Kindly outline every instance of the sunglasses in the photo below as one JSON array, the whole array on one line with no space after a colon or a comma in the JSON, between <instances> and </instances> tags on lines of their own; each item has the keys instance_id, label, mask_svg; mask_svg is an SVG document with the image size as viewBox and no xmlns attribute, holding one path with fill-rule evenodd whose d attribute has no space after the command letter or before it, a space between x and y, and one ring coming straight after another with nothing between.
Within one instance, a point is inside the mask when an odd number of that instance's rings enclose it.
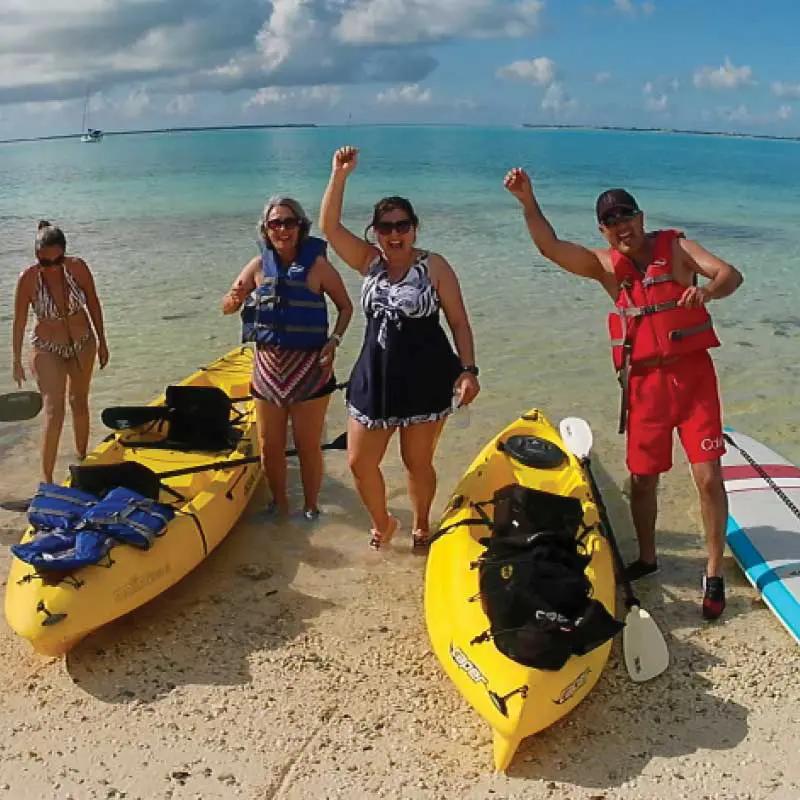
<instances>
[{"instance_id":1,"label":"sunglasses","mask_svg":"<svg viewBox=\"0 0 800 800\"><path fill-rule=\"evenodd\" d=\"M409 232L413 226L411 219L402 219L404 220L392 221L382 221L375 224L375 228L378 233L382 235L388 235L395 231L396 231L400 234L405 234Z\"/></svg>"},{"instance_id":2,"label":"sunglasses","mask_svg":"<svg viewBox=\"0 0 800 800\"><path fill-rule=\"evenodd\" d=\"M295 217L288 217L284 218L274 218L267 220L266 225L267 228L274 231L282 228L288 230L292 230L298 227L300 221Z\"/></svg>"},{"instance_id":3,"label":"sunglasses","mask_svg":"<svg viewBox=\"0 0 800 800\"><path fill-rule=\"evenodd\" d=\"M613 212L601 218L600 223L607 227L612 227L622 222L628 222L636 218L639 212L635 211L622 211L620 212Z\"/></svg>"},{"instance_id":4,"label":"sunglasses","mask_svg":"<svg viewBox=\"0 0 800 800\"><path fill-rule=\"evenodd\" d=\"M48 267L57 266L62 264L64 260L64 256L63 255L53 259L38 258L38 264L44 267Z\"/></svg>"}]
</instances>

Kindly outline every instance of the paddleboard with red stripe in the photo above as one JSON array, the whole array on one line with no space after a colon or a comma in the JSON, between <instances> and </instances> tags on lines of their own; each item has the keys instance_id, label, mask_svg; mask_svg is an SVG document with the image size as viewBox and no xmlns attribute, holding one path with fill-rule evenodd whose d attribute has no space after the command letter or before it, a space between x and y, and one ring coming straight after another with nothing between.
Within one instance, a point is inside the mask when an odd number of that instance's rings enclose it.
<instances>
[{"instance_id":1,"label":"paddleboard with red stripe","mask_svg":"<svg viewBox=\"0 0 800 800\"><path fill-rule=\"evenodd\" d=\"M793 464L764 444L731 428L725 428L726 452L722 459L722 472L729 503L727 544L749 581L761 594L763 600L800 645L800 467Z\"/></svg>"}]
</instances>

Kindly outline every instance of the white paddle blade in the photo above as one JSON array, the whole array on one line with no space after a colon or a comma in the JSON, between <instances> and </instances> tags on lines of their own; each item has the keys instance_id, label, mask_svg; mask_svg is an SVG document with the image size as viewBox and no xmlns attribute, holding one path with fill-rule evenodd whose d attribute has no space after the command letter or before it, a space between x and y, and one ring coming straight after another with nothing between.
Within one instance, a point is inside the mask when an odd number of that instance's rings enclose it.
<instances>
[{"instance_id":1,"label":"white paddle blade","mask_svg":"<svg viewBox=\"0 0 800 800\"><path fill-rule=\"evenodd\" d=\"M655 678L667 669L669 664L669 652L662 633L648 612L634 605L627 614L623 631L623 652L626 669L634 682L644 682Z\"/></svg>"},{"instance_id":2,"label":"white paddle blade","mask_svg":"<svg viewBox=\"0 0 800 800\"><path fill-rule=\"evenodd\" d=\"M565 444L576 457L580 460L587 458L591 451L593 443L593 436L591 428L587 422L581 418L575 417L568 417L561 420L559 424L559 430L561 437Z\"/></svg>"}]
</instances>

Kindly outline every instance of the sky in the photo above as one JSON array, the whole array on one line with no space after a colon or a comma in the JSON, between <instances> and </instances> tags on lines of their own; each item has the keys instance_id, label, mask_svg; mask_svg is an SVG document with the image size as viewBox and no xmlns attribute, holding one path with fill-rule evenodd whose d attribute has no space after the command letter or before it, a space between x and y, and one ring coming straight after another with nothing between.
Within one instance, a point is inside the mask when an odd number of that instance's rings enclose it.
<instances>
[{"instance_id":1,"label":"sky","mask_svg":"<svg viewBox=\"0 0 800 800\"><path fill-rule=\"evenodd\" d=\"M800 49L796 44L800 12L795 0L585 0L0 0L0 139L80 132L88 97L88 125L108 131L206 125L312 123L457 123L483 125L532 123L664 127L800 136Z\"/></svg>"}]
</instances>

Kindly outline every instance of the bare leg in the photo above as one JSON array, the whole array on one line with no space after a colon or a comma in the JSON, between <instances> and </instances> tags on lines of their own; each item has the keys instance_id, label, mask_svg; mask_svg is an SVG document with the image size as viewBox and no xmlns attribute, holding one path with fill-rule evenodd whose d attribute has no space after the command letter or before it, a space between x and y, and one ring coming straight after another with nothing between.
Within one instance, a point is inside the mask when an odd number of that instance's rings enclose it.
<instances>
[{"instance_id":1,"label":"bare leg","mask_svg":"<svg viewBox=\"0 0 800 800\"><path fill-rule=\"evenodd\" d=\"M43 398L44 416L41 458L42 480L49 483L53 483L53 475L65 414L65 405L67 378L67 366L65 361L55 354L34 349L31 360L32 370L36 378L39 390Z\"/></svg>"},{"instance_id":2,"label":"bare leg","mask_svg":"<svg viewBox=\"0 0 800 800\"><path fill-rule=\"evenodd\" d=\"M288 409L277 406L265 400L255 398L255 402L261 461L262 465L272 497L272 501L284 513L288 513L287 473L285 452L287 443Z\"/></svg>"},{"instance_id":3,"label":"bare leg","mask_svg":"<svg viewBox=\"0 0 800 800\"><path fill-rule=\"evenodd\" d=\"M73 428L76 451L79 458L85 458L87 453L90 430L89 393L97 346L93 336L83 347L78 354L77 361L73 359L67 362L68 377L68 395L73 423Z\"/></svg>"},{"instance_id":4,"label":"bare leg","mask_svg":"<svg viewBox=\"0 0 800 800\"><path fill-rule=\"evenodd\" d=\"M658 475L631 475L631 486L630 507L639 545L639 560L651 564L656 562L655 532L657 513L657 499Z\"/></svg>"},{"instance_id":5,"label":"bare leg","mask_svg":"<svg viewBox=\"0 0 800 800\"><path fill-rule=\"evenodd\" d=\"M408 489L414 511L412 536L421 544L428 537L430 527L429 516L436 490L437 479L433 463L435 449L445 421L440 421L417 424L401 429L401 452L408 478Z\"/></svg>"},{"instance_id":6,"label":"bare leg","mask_svg":"<svg viewBox=\"0 0 800 800\"><path fill-rule=\"evenodd\" d=\"M380 468L380 464L384 456L390 439L394 432L394 428L370 430L352 418L348 418L348 462L359 494L371 518L374 531L387 532L392 521L387 508L385 485Z\"/></svg>"},{"instance_id":7,"label":"bare leg","mask_svg":"<svg viewBox=\"0 0 800 800\"><path fill-rule=\"evenodd\" d=\"M699 494L700 506L708 554L707 577L721 577L728 512L728 500L723 481L720 462L716 460L691 465L693 477Z\"/></svg>"},{"instance_id":8,"label":"bare leg","mask_svg":"<svg viewBox=\"0 0 800 800\"><path fill-rule=\"evenodd\" d=\"M316 511L318 499L324 472L324 462L321 447L321 440L325 419L331 395L326 396L294 404L290 408L294 443L298 451L304 494L304 506L306 511Z\"/></svg>"}]
</instances>

